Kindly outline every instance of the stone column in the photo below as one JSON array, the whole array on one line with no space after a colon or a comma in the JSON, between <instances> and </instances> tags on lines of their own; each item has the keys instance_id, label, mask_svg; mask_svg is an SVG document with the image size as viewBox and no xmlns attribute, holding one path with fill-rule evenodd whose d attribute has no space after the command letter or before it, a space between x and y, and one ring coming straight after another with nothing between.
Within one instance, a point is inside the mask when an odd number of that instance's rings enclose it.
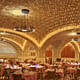
<instances>
[{"instance_id":1,"label":"stone column","mask_svg":"<svg viewBox=\"0 0 80 80\"><path fill-rule=\"evenodd\" d=\"M40 61L41 63L45 63L45 54L44 49L38 48L37 52L38 50L37 57L37 61Z\"/></svg>"}]
</instances>

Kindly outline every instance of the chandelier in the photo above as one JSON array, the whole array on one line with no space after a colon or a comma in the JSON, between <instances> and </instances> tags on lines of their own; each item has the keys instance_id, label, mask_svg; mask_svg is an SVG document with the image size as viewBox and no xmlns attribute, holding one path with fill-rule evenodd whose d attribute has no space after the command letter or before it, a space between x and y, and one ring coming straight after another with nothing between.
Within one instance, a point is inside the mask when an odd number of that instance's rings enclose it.
<instances>
[{"instance_id":1,"label":"chandelier","mask_svg":"<svg viewBox=\"0 0 80 80\"><path fill-rule=\"evenodd\" d=\"M26 17L27 14L27 24L28 22L28 18L29 10L27 9L22 9L21 12L23 14L24 22L23 20L23 25L21 26L17 26L13 29L16 31L23 32L34 32L35 30L33 26L27 26L25 21Z\"/></svg>"}]
</instances>

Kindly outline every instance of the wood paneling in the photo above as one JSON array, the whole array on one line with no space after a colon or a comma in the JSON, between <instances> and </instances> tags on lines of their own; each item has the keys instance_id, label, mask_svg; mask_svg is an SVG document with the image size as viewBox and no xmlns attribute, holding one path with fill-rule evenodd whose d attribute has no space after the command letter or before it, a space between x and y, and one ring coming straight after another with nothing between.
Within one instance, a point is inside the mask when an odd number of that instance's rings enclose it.
<instances>
[{"instance_id":1,"label":"wood paneling","mask_svg":"<svg viewBox=\"0 0 80 80\"><path fill-rule=\"evenodd\" d=\"M66 44L62 50L61 55L62 58L75 58L75 51L74 47L70 44L67 44L67 46Z\"/></svg>"}]
</instances>

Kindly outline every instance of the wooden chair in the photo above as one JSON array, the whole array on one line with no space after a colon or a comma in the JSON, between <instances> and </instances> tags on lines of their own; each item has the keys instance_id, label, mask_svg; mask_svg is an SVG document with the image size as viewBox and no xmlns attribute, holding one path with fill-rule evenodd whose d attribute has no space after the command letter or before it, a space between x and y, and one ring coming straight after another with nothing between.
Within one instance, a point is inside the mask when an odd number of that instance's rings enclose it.
<instances>
[{"instance_id":1,"label":"wooden chair","mask_svg":"<svg viewBox=\"0 0 80 80\"><path fill-rule=\"evenodd\" d=\"M77 72L75 76L75 80L79 80L80 78L80 69L77 69Z\"/></svg>"},{"instance_id":2,"label":"wooden chair","mask_svg":"<svg viewBox=\"0 0 80 80\"><path fill-rule=\"evenodd\" d=\"M22 75L20 74L12 74L13 78L13 80L23 80L22 77Z\"/></svg>"},{"instance_id":3,"label":"wooden chair","mask_svg":"<svg viewBox=\"0 0 80 80\"><path fill-rule=\"evenodd\" d=\"M4 80L3 79L4 67L0 66L0 80Z\"/></svg>"},{"instance_id":4,"label":"wooden chair","mask_svg":"<svg viewBox=\"0 0 80 80\"><path fill-rule=\"evenodd\" d=\"M9 80L10 71L9 67L8 69L4 69L3 75L4 79L5 80Z\"/></svg>"},{"instance_id":5,"label":"wooden chair","mask_svg":"<svg viewBox=\"0 0 80 80\"><path fill-rule=\"evenodd\" d=\"M42 69L41 69L37 71L37 79L42 80L43 80L43 73Z\"/></svg>"},{"instance_id":6,"label":"wooden chair","mask_svg":"<svg viewBox=\"0 0 80 80\"><path fill-rule=\"evenodd\" d=\"M48 80L53 80L51 79L56 80L56 72L54 71L48 71L46 74L45 79Z\"/></svg>"},{"instance_id":7,"label":"wooden chair","mask_svg":"<svg viewBox=\"0 0 80 80\"><path fill-rule=\"evenodd\" d=\"M30 71L36 71L36 67L32 67L31 66Z\"/></svg>"}]
</instances>

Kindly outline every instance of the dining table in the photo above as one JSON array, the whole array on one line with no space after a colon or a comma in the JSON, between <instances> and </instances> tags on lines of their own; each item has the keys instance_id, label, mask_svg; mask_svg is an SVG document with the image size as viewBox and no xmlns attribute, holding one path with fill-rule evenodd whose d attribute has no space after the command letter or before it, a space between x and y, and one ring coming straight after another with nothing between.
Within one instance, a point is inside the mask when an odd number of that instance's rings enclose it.
<instances>
[{"instance_id":1,"label":"dining table","mask_svg":"<svg viewBox=\"0 0 80 80\"><path fill-rule=\"evenodd\" d=\"M21 78L24 80L37 80L37 72L29 71L25 70L24 72L19 71L13 72L15 73L10 73L9 78L10 80L14 80L13 75L13 74L17 75L21 75Z\"/></svg>"}]
</instances>

